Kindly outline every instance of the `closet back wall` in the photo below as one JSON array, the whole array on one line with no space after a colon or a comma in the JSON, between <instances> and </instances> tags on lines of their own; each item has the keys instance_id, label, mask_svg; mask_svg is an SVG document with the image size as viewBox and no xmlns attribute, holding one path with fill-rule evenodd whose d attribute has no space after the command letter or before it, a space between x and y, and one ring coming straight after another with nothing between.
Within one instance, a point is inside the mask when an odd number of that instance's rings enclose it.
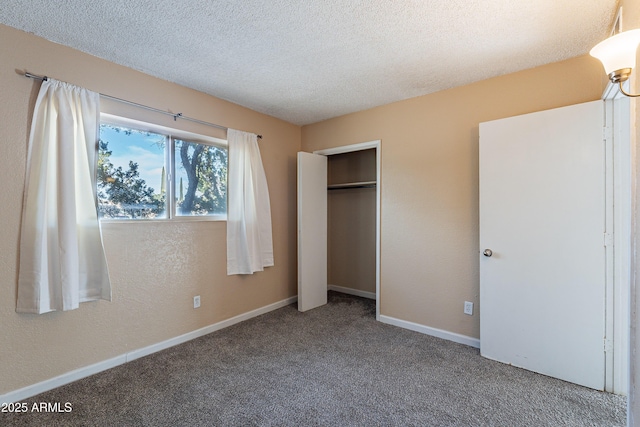
<instances>
[{"instance_id":1,"label":"closet back wall","mask_svg":"<svg viewBox=\"0 0 640 427\"><path fill-rule=\"evenodd\" d=\"M296 126L213 97L97 58L0 24L0 91L2 98L0 105L0 181L2 185L0 208L0 339L0 395L178 336L296 295L296 152L300 150L300 128ZM28 131L39 82L20 76L16 69L47 75L92 90L198 119L265 135L259 143L271 196L275 266L252 276L226 276L226 222L173 222L110 223L103 226L104 243L113 286L113 301L84 303L75 311L37 315L15 313L19 255L18 251ZM224 137L217 130L113 103L104 102L105 111L167 126ZM193 295L201 295L202 307L193 310Z\"/></svg>"}]
</instances>

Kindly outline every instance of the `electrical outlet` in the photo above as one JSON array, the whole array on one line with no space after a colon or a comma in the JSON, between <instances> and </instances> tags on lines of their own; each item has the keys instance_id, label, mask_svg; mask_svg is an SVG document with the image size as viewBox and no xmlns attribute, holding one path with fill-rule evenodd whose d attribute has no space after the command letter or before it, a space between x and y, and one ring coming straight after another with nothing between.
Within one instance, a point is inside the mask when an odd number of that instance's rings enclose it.
<instances>
[{"instance_id":1,"label":"electrical outlet","mask_svg":"<svg viewBox=\"0 0 640 427\"><path fill-rule=\"evenodd\" d=\"M465 301L464 304L464 314L471 315L473 315L473 302Z\"/></svg>"},{"instance_id":2,"label":"electrical outlet","mask_svg":"<svg viewBox=\"0 0 640 427\"><path fill-rule=\"evenodd\" d=\"M193 297L193 305L194 309L197 308L201 307L200 306L201 301L200 300L200 296L198 295Z\"/></svg>"}]
</instances>

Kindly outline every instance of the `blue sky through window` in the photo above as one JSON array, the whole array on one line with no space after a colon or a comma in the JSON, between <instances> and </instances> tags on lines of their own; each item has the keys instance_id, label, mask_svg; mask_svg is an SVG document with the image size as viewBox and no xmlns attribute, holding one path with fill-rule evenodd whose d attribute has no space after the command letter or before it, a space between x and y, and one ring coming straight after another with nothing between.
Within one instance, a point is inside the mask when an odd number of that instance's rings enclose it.
<instances>
[{"instance_id":1,"label":"blue sky through window","mask_svg":"<svg viewBox=\"0 0 640 427\"><path fill-rule=\"evenodd\" d=\"M101 130L100 137L104 142L108 142L108 148L112 153L110 160L115 167L121 167L125 171L129 169L129 160L137 163L139 167L140 178L144 180L148 186L153 188L155 194L159 193L161 189L162 169L165 163L164 144L166 144L164 136L152 133L134 131L130 133L126 133L124 128L120 128L119 133L114 126L106 125L102 125Z\"/></svg>"}]
</instances>

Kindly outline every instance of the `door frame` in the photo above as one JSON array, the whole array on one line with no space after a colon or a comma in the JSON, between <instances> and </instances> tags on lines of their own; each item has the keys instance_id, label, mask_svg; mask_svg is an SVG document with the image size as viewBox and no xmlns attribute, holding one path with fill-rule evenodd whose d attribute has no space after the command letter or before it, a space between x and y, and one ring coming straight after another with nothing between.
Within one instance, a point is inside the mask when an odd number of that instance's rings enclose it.
<instances>
[{"instance_id":1,"label":"door frame","mask_svg":"<svg viewBox=\"0 0 640 427\"><path fill-rule=\"evenodd\" d=\"M605 113L603 135L606 153L606 192L607 202L605 242L608 262L607 268L605 318L605 391L627 396L629 388L629 350L630 308L632 265L631 225L632 221L632 183L630 129L630 99L620 93L618 86L609 82L601 98L605 104Z\"/></svg>"},{"instance_id":2,"label":"door frame","mask_svg":"<svg viewBox=\"0 0 640 427\"><path fill-rule=\"evenodd\" d=\"M372 148L376 149L376 275L376 321L380 318L381 297L380 286L380 277L381 241L380 237L381 229L381 140L370 141L314 151L313 154L328 156L338 154L367 150Z\"/></svg>"}]
</instances>

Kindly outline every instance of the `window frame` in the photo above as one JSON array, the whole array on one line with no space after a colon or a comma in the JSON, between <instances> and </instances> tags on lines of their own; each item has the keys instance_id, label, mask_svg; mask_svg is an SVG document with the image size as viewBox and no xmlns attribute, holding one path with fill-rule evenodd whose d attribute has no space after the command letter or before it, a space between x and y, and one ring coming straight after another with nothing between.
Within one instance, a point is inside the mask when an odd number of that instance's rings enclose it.
<instances>
[{"instance_id":1,"label":"window frame","mask_svg":"<svg viewBox=\"0 0 640 427\"><path fill-rule=\"evenodd\" d=\"M164 163L166 171L165 177L166 199L166 217L162 218L117 219L97 217L101 223L138 223L142 222L211 221L227 221L227 212L223 214L191 215L176 215L177 204L174 199L176 192L174 176L175 172L175 139L224 149L227 153L227 180L228 178L228 142L224 139L168 127L107 113L100 112L100 125L104 124L128 128L140 131L161 134L167 138ZM98 208L97 189L96 190L96 209ZM228 212L228 185L227 187L227 210Z\"/></svg>"}]
</instances>

